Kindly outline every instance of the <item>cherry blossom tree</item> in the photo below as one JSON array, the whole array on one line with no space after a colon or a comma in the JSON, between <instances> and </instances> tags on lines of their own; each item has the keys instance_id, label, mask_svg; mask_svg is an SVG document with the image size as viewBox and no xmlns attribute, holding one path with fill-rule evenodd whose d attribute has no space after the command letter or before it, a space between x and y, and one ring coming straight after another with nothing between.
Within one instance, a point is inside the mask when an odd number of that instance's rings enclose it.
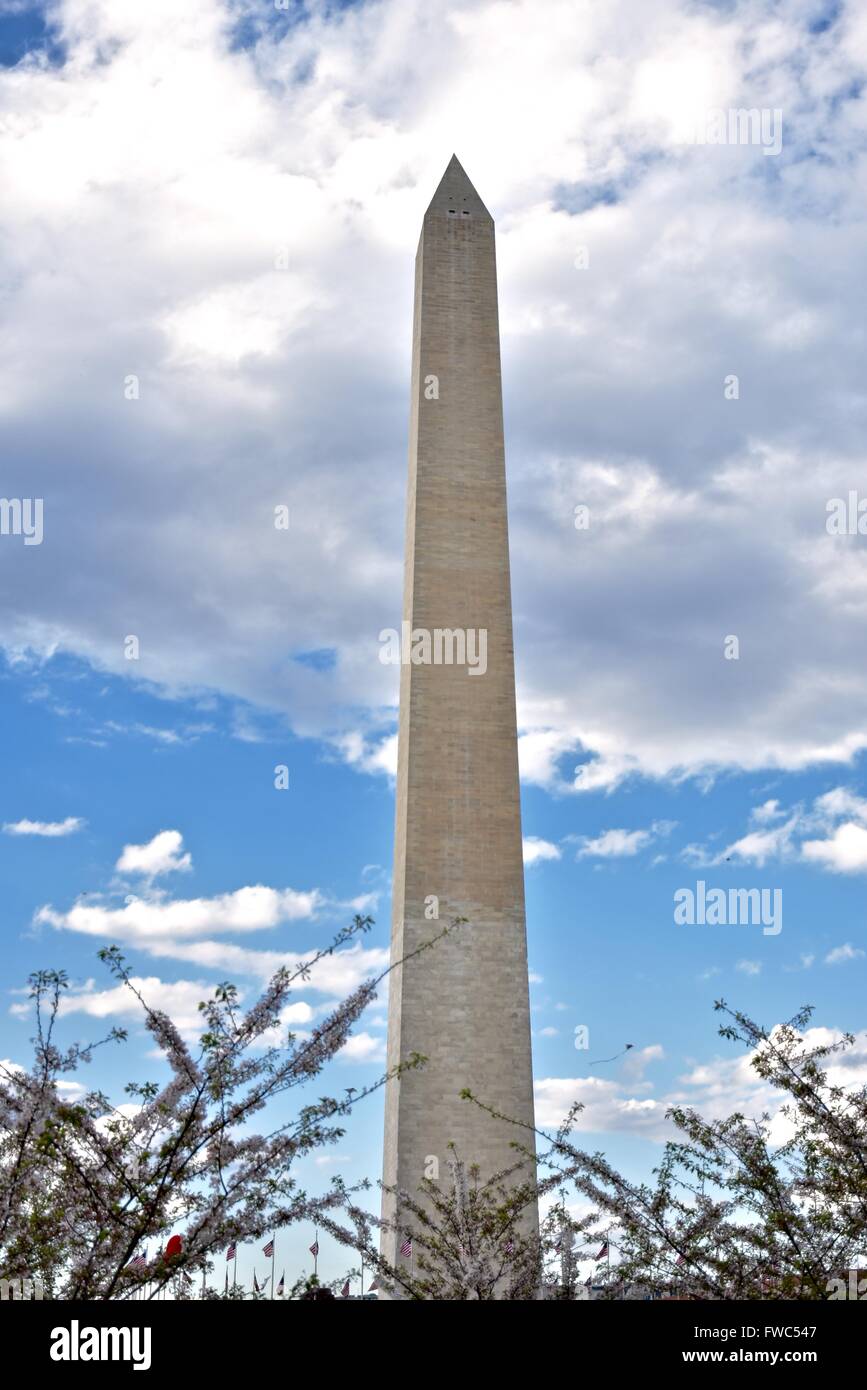
<instances>
[{"instance_id":1,"label":"cherry blossom tree","mask_svg":"<svg viewBox=\"0 0 867 1390\"><path fill-rule=\"evenodd\" d=\"M554 1139L537 1132L547 1146L540 1162L557 1167L563 1184L592 1205L604 1236L617 1232L617 1261L598 1276L602 1297L653 1296L711 1299L826 1299L851 1285L850 1271L867 1270L867 1088L850 1059L855 1037L808 1030L813 1010L805 1007L786 1023L767 1029L720 1000L715 1007L726 1018L719 1035L747 1048L752 1069L765 1088L767 1106L759 1115L733 1114L710 1121L688 1106L672 1106L667 1113L678 1135L666 1143L652 1183L628 1181L601 1153L586 1153L569 1138L582 1106L575 1104Z\"/></svg>"},{"instance_id":2,"label":"cherry blossom tree","mask_svg":"<svg viewBox=\"0 0 867 1390\"><path fill-rule=\"evenodd\" d=\"M153 1297L182 1274L198 1282L217 1251L300 1221L318 1222L352 1196L338 1178L324 1195L312 1196L299 1187L292 1170L299 1158L340 1139L346 1118L357 1104L403 1070L423 1064L415 1054L371 1084L339 1099L328 1095L292 1106L292 1093L314 1081L345 1043L388 970L358 987L303 1039L282 1031L280 1018L293 989L307 980L317 961L370 928L372 918L357 916L326 947L296 968L280 968L251 1008L241 1010L237 988L226 982L199 1005L204 1029L196 1046L189 1046L165 1012L151 1008L139 991L121 952L115 945L98 953L107 968L139 1000L145 1025L172 1070L168 1084L129 1083L129 1104L117 1108L98 1088L70 1099L68 1079L91 1061L99 1048L126 1041L126 1031L114 1028L99 1042L61 1047L57 1039L61 1002L70 983L64 971L38 971L29 980L36 1021L32 1069L7 1066L0 1069L0 1266L8 1277L26 1274L41 1278L48 1297L71 1299ZM163 1248L170 1232L183 1232L181 1251L168 1257ZM427 950L451 929L447 926L418 949Z\"/></svg>"},{"instance_id":3,"label":"cherry blossom tree","mask_svg":"<svg viewBox=\"0 0 867 1390\"><path fill-rule=\"evenodd\" d=\"M423 1177L417 1193L387 1189L398 1197L398 1238L411 1244L412 1256L390 1264L381 1254L382 1233L391 1227L349 1199L340 1213L327 1213L322 1224L337 1240L359 1251L376 1271L379 1287L394 1297L415 1300L483 1301L504 1300L528 1301L538 1299L546 1282L552 1297L577 1297L577 1264L583 1253L575 1248L576 1237L584 1238L595 1221L593 1212L576 1219L566 1205L562 1171L553 1162L547 1175L540 1177L535 1155L515 1144L515 1163L484 1180L478 1164L467 1164L451 1143L445 1182ZM546 1276L546 1267L553 1259L556 1270ZM540 1163L546 1165L551 1154L545 1152ZM542 1221L536 1221L541 1206Z\"/></svg>"}]
</instances>

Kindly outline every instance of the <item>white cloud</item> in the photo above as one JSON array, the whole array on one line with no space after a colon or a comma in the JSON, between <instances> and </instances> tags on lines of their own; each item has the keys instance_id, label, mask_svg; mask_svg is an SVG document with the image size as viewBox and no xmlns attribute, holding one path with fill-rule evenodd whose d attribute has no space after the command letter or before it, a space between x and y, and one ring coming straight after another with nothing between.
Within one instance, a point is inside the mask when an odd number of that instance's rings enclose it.
<instances>
[{"instance_id":1,"label":"white cloud","mask_svg":"<svg viewBox=\"0 0 867 1390\"><path fill-rule=\"evenodd\" d=\"M628 831L623 829L611 829L594 838L587 838L577 853L576 858L591 857L603 858L633 856L650 842L650 833L645 830Z\"/></svg>"},{"instance_id":2,"label":"white cloud","mask_svg":"<svg viewBox=\"0 0 867 1390\"><path fill-rule=\"evenodd\" d=\"M305 1001L297 1001L282 1007L279 1023L263 1032L259 1041L263 1047L280 1046L285 1043L287 1032L291 1032L298 1042L310 1037L309 1032L299 1029L298 1025L309 1023L314 1019L314 1009Z\"/></svg>"},{"instance_id":3,"label":"white cloud","mask_svg":"<svg viewBox=\"0 0 867 1390\"><path fill-rule=\"evenodd\" d=\"M189 870L192 865L191 855L187 853L181 854L183 839L181 833L176 830L167 830L157 833L151 841L141 845L126 844L116 865L117 871L127 874L139 874L151 879L171 872Z\"/></svg>"},{"instance_id":4,"label":"white cloud","mask_svg":"<svg viewBox=\"0 0 867 1390\"><path fill-rule=\"evenodd\" d=\"M142 943L149 954L219 971L231 975L245 975L266 982L281 966L293 971L313 960L315 951L301 952L250 949L231 943L204 940L190 943L152 938ZM342 999L367 979L380 975L388 964L389 952L384 948L366 948L357 942L323 957L310 967L310 977L305 983L305 989Z\"/></svg>"},{"instance_id":5,"label":"white cloud","mask_svg":"<svg viewBox=\"0 0 867 1390\"><path fill-rule=\"evenodd\" d=\"M832 965L846 963L857 959L864 958L866 952L862 949L853 947L850 943L846 943L831 950L825 957L825 964Z\"/></svg>"},{"instance_id":6,"label":"white cloud","mask_svg":"<svg viewBox=\"0 0 867 1390\"><path fill-rule=\"evenodd\" d=\"M751 830L719 852L711 852L705 845L687 845L682 856L689 861L705 865L717 865L730 861L755 864L760 867L772 860L800 859L833 872L852 873L867 871L867 802L846 788L838 787L815 798L810 810L799 805L789 812L781 811L778 801L769 801L751 812L750 821L767 828ZM817 831L822 831L822 838L805 838ZM770 824L780 819L782 824Z\"/></svg>"},{"instance_id":7,"label":"white cloud","mask_svg":"<svg viewBox=\"0 0 867 1390\"><path fill-rule=\"evenodd\" d=\"M182 1035L188 1039L197 1038L204 1028L198 1004L213 995L214 986L200 981L186 981L166 982L155 976L133 976L131 982L151 1008L165 1012L172 1018ZM60 1013L64 1016L79 1013L102 1019L118 1016L145 1019L140 1002L124 984L101 990L96 988L91 980L83 989L68 991L60 1001Z\"/></svg>"},{"instance_id":8,"label":"white cloud","mask_svg":"<svg viewBox=\"0 0 867 1390\"><path fill-rule=\"evenodd\" d=\"M340 1050L337 1055L338 1060L347 1062L368 1063L384 1063L386 1059L386 1048L384 1039L370 1034L364 1031L352 1035Z\"/></svg>"},{"instance_id":9,"label":"white cloud","mask_svg":"<svg viewBox=\"0 0 867 1390\"><path fill-rule=\"evenodd\" d=\"M830 838L823 840L810 840L803 843L801 848L804 859L817 863L833 872L846 873L867 872L867 830L853 823L848 823L838 827Z\"/></svg>"},{"instance_id":10,"label":"white cloud","mask_svg":"<svg viewBox=\"0 0 867 1390\"><path fill-rule=\"evenodd\" d=\"M653 1044L638 1048L632 1048L626 1055L622 1062L622 1073L632 1084L636 1084L643 1079L645 1070L651 1063L661 1061L665 1058L664 1048L659 1044Z\"/></svg>"},{"instance_id":11,"label":"white cloud","mask_svg":"<svg viewBox=\"0 0 867 1390\"><path fill-rule=\"evenodd\" d=\"M162 942L177 942L217 932L248 932L272 928L283 922L312 918L322 901L318 891L300 892L290 889L276 890L260 884L209 898L166 900L133 899L119 909L78 903L66 912L59 912L49 905L40 908L35 915L36 922L67 930L147 947Z\"/></svg>"},{"instance_id":12,"label":"white cloud","mask_svg":"<svg viewBox=\"0 0 867 1390\"><path fill-rule=\"evenodd\" d=\"M578 1133L596 1132L612 1132L623 1129L657 1138L668 1128L664 1119L665 1101L645 1097L637 1098L623 1094L621 1085L616 1081L594 1077L576 1079L550 1078L538 1080L535 1085L536 1122L542 1128L555 1128L561 1123L571 1104L579 1100L586 1108L577 1118L574 1128Z\"/></svg>"},{"instance_id":13,"label":"white cloud","mask_svg":"<svg viewBox=\"0 0 867 1390\"><path fill-rule=\"evenodd\" d=\"M658 1098L634 1094L639 1088L632 1079L548 1078L536 1082L536 1118L539 1125L548 1129L559 1125L573 1100L583 1101L586 1108L576 1119L575 1132L634 1133L659 1141L672 1137L675 1128L665 1118L666 1109L677 1104L695 1107L706 1119L720 1119L736 1111L757 1119L766 1111L772 1115L772 1133L775 1143L786 1137L786 1121L778 1112L781 1096L761 1080L751 1064L751 1053L694 1065ZM857 1088L867 1083L867 1031L860 1031L851 1050L827 1061L826 1070L830 1084ZM839 1030L818 1027L809 1029L803 1036L808 1048L838 1041L843 1037ZM641 1084L646 1093L649 1083Z\"/></svg>"},{"instance_id":14,"label":"white cloud","mask_svg":"<svg viewBox=\"0 0 867 1390\"><path fill-rule=\"evenodd\" d=\"M188 738L182 733L172 729L159 728L138 723L124 725L109 719L101 732L126 736L132 734L152 739L158 743L171 746L178 746L187 741L196 741L197 733Z\"/></svg>"},{"instance_id":15,"label":"white cloud","mask_svg":"<svg viewBox=\"0 0 867 1390\"><path fill-rule=\"evenodd\" d=\"M377 907L379 901L380 895L378 891L371 892L360 894L348 901L345 905L355 913L362 914L368 913Z\"/></svg>"},{"instance_id":16,"label":"white cloud","mask_svg":"<svg viewBox=\"0 0 867 1390\"><path fill-rule=\"evenodd\" d=\"M816 959L815 953L801 953L799 960L799 965L785 965L783 968L786 972L791 973L801 970L805 971L811 969Z\"/></svg>"},{"instance_id":17,"label":"white cloud","mask_svg":"<svg viewBox=\"0 0 867 1390\"><path fill-rule=\"evenodd\" d=\"M558 760L575 748L575 739L567 734L558 733L550 730L522 732L518 742L519 763L521 779L526 782L544 786L552 786L559 783L557 767Z\"/></svg>"},{"instance_id":18,"label":"white cloud","mask_svg":"<svg viewBox=\"0 0 867 1390\"><path fill-rule=\"evenodd\" d=\"M524 864L528 867L546 860L557 860L561 858L561 851L558 845L534 836L528 836L523 838L523 856Z\"/></svg>"},{"instance_id":19,"label":"white cloud","mask_svg":"<svg viewBox=\"0 0 867 1390\"><path fill-rule=\"evenodd\" d=\"M280 1015L281 1023L287 1026L291 1026L300 1023L310 1022L313 1017L313 1011L310 1005L302 1000L285 1006Z\"/></svg>"},{"instance_id":20,"label":"white cloud","mask_svg":"<svg viewBox=\"0 0 867 1390\"><path fill-rule=\"evenodd\" d=\"M156 976L133 976L131 983L151 1008L162 1011L169 1015L187 1040L196 1040L205 1028L198 1004L213 997L215 985L201 980L167 982ZM82 987L70 990L62 998L60 1011L63 1016L81 1013L97 1018L122 1017L144 1021L144 1015L140 1002L126 986L120 985L99 990L91 979ZM307 1001L297 1000L285 1005L281 1011L279 1024L266 1030L258 1041L260 1046L278 1046L285 1043L287 1031L293 1032L298 1040L308 1035L298 1029L298 1024L310 1023L315 1012ZM243 1004L246 992L242 988L239 992L239 1001ZM152 1055L160 1056L157 1049Z\"/></svg>"},{"instance_id":21,"label":"white cloud","mask_svg":"<svg viewBox=\"0 0 867 1390\"><path fill-rule=\"evenodd\" d=\"M746 959L742 959L737 962L735 968L738 971L749 976L757 976L761 973L762 965L761 961L757 961Z\"/></svg>"},{"instance_id":22,"label":"white cloud","mask_svg":"<svg viewBox=\"0 0 867 1390\"><path fill-rule=\"evenodd\" d=\"M814 804L816 811L830 822L848 818L867 824L867 800L858 796L848 788L837 787L817 798Z\"/></svg>"},{"instance_id":23,"label":"white cloud","mask_svg":"<svg viewBox=\"0 0 867 1390\"><path fill-rule=\"evenodd\" d=\"M81 817L68 817L60 822L41 822L24 819L17 822L4 824L2 832L12 835L28 835L52 838L64 837L74 833L83 828L86 823Z\"/></svg>"},{"instance_id":24,"label":"white cloud","mask_svg":"<svg viewBox=\"0 0 867 1390\"><path fill-rule=\"evenodd\" d=\"M353 730L333 740L335 746L345 761L358 770L370 773L381 773L391 777L396 776L398 742L396 734L387 736L378 740L370 741L358 730Z\"/></svg>"},{"instance_id":25,"label":"white cloud","mask_svg":"<svg viewBox=\"0 0 867 1390\"><path fill-rule=\"evenodd\" d=\"M57 1089L65 1099L72 1101L80 1099L86 1094L87 1089L83 1083L65 1080L60 1080L56 1082Z\"/></svg>"},{"instance_id":26,"label":"white cloud","mask_svg":"<svg viewBox=\"0 0 867 1390\"><path fill-rule=\"evenodd\" d=\"M713 862L718 863L725 859L735 859L743 863L752 863L760 867L770 859L788 854L799 820L796 815L784 824L771 829L750 832L727 847Z\"/></svg>"},{"instance_id":27,"label":"white cloud","mask_svg":"<svg viewBox=\"0 0 867 1390\"><path fill-rule=\"evenodd\" d=\"M656 822L648 829L641 829L630 831L623 829L612 829L604 832L596 837L584 837L576 854L576 858L593 857L603 858L630 857L635 855L654 841L657 836L669 834L673 827L672 822Z\"/></svg>"}]
</instances>

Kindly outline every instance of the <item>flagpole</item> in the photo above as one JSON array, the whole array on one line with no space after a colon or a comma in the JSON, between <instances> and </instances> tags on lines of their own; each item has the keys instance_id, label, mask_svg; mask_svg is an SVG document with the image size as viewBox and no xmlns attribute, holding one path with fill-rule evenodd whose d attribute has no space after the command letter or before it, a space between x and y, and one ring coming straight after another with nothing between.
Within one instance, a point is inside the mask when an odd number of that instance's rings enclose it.
<instances>
[{"instance_id":1,"label":"flagpole","mask_svg":"<svg viewBox=\"0 0 867 1390\"><path fill-rule=\"evenodd\" d=\"M361 1254L361 1284L360 1295L363 1299L364 1293L364 1262L363 1251Z\"/></svg>"},{"instance_id":2,"label":"flagpole","mask_svg":"<svg viewBox=\"0 0 867 1390\"><path fill-rule=\"evenodd\" d=\"M274 1293L274 1276L275 1258L276 1232L272 1240L272 1271L271 1280L272 1288L270 1297L273 1301Z\"/></svg>"},{"instance_id":3,"label":"flagpole","mask_svg":"<svg viewBox=\"0 0 867 1390\"><path fill-rule=\"evenodd\" d=\"M314 1247L316 1252L314 1255L314 1278L318 1280L318 1231L316 1227L314 1227Z\"/></svg>"},{"instance_id":4,"label":"flagpole","mask_svg":"<svg viewBox=\"0 0 867 1390\"><path fill-rule=\"evenodd\" d=\"M236 1243L235 1248L235 1260L232 1266L232 1283L237 1285L238 1279L238 1247Z\"/></svg>"}]
</instances>

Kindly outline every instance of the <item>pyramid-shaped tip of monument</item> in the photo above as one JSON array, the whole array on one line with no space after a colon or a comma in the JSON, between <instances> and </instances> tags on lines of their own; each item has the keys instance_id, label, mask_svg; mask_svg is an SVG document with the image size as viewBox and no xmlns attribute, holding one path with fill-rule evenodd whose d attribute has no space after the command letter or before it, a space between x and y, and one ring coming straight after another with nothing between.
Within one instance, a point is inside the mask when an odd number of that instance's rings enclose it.
<instances>
[{"instance_id":1,"label":"pyramid-shaped tip of monument","mask_svg":"<svg viewBox=\"0 0 867 1390\"><path fill-rule=\"evenodd\" d=\"M491 220L491 215L467 175L456 154L452 154L424 217L443 215L457 217L481 216Z\"/></svg>"}]
</instances>

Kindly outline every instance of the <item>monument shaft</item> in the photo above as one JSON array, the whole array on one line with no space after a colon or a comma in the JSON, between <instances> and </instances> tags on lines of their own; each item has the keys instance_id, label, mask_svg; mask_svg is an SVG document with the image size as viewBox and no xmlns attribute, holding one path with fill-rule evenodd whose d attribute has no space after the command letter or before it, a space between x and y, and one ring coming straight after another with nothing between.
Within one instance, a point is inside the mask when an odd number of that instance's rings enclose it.
<instances>
[{"instance_id":1,"label":"monument shaft","mask_svg":"<svg viewBox=\"0 0 867 1390\"><path fill-rule=\"evenodd\" d=\"M531 1051L494 227L492 219L454 156L425 215L416 259L403 632L463 631L477 664L402 663L393 896L392 961L400 961L456 915L468 920L435 946L393 971L390 980L388 1059L390 1068L417 1051L428 1059L425 1066L387 1084L383 1183L418 1196L419 1183L438 1166L440 1182L447 1183L450 1140L467 1164L478 1163L484 1179L516 1162L510 1139L532 1145L532 1134L492 1119L458 1095L467 1086L487 1105L528 1124L533 1120ZM396 1259L395 1236L386 1239L385 1254ZM481 632L486 634L486 663L478 660ZM383 1214L394 1220L395 1206L386 1195ZM438 921L429 915L438 899Z\"/></svg>"}]
</instances>

